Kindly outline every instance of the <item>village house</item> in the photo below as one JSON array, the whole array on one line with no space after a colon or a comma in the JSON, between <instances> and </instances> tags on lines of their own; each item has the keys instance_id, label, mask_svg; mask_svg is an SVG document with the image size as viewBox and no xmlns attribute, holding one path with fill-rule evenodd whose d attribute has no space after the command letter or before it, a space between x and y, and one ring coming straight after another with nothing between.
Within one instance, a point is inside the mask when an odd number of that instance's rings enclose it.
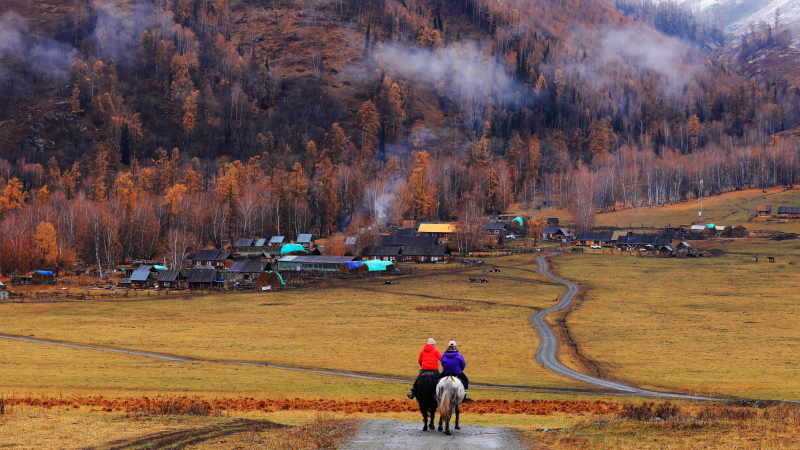
<instances>
[{"instance_id":1,"label":"village house","mask_svg":"<svg viewBox=\"0 0 800 450\"><path fill-rule=\"evenodd\" d=\"M267 245L270 247L279 247L286 243L287 242L285 236L272 236Z\"/></svg>"},{"instance_id":2,"label":"village house","mask_svg":"<svg viewBox=\"0 0 800 450\"><path fill-rule=\"evenodd\" d=\"M389 235L393 236L397 236L412 237L417 236L417 230L412 228L399 228L395 230Z\"/></svg>"},{"instance_id":3,"label":"village house","mask_svg":"<svg viewBox=\"0 0 800 450\"><path fill-rule=\"evenodd\" d=\"M238 239L237 244L235 249L236 253L241 255L254 254L258 254L264 251L267 247L267 239L263 238L257 239Z\"/></svg>"},{"instance_id":4,"label":"village house","mask_svg":"<svg viewBox=\"0 0 800 450\"><path fill-rule=\"evenodd\" d=\"M771 217L771 213L772 209L771 205L758 205L758 217L763 218L767 218Z\"/></svg>"},{"instance_id":5,"label":"village house","mask_svg":"<svg viewBox=\"0 0 800 450\"><path fill-rule=\"evenodd\" d=\"M420 224L418 230L419 236L428 237L433 237L439 240L447 240L449 236L455 232L454 224L448 223L437 224L425 223L424 224Z\"/></svg>"},{"instance_id":6,"label":"village house","mask_svg":"<svg viewBox=\"0 0 800 450\"><path fill-rule=\"evenodd\" d=\"M0 280L0 300L5 300L9 299L9 295L10 295L9 291L6 290L6 286Z\"/></svg>"},{"instance_id":7,"label":"village house","mask_svg":"<svg viewBox=\"0 0 800 450\"><path fill-rule=\"evenodd\" d=\"M254 239L238 239L236 246L236 252L240 254L245 253L250 253L250 249L253 247Z\"/></svg>"},{"instance_id":8,"label":"village house","mask_svg":"<svg viewBox=\"0 0 800 450\"><path fill-rule=\"evenodd\" d=\"M212 266L194 266L190 270L186 280L186 283L190 289L204 289L208 290L217 287L215 284L219 278L217 269Z\"/></svg>"},{"instance_id":9,"label":"village house","mask_svg":"<svg viewBox=\"0 0 800 450\"><path fill-rule=\"evenodd\" d=\"M157 269L162 266L148 265L142 265L132 272L129 278L132 287L142 289L152 287L159 276L159 273L166 268Z\"/></svg>"},{"instance_id":10,"label":"village house","mask_svg":"<svg viewBox=\"0 0 800 450\"><path fill-rule=\"evenodd\" d=\"M800 217L800 207L782 206L778 207L777 216L780 218L787 219L792 218L796 218Z\"/></svg>"},{"instance_id":11,"label":"village house","mask_svg":"<svg viewBox=\"0 0 800 450\"><path fill-rule=\"evenodd\" d=\"M402 247L398 246L365 246L361 253L362 259L368 260L369 259L379 259L377 260L396 262L399 258L401 253Z\"/></svg>"},{"instance_id":12,"label":"village house","mask_svg":"<svg viewBox=\"0 0 800 450\"><path fill-rule=\"evenodd\" d=\"M449 263L451 259L451 252L447 245L413 245L403 247L400 259L405 262L425 263L429 262L438 263Z\"/></svg>"},{"instance_id":13,"label":"village house","mask_svg":"<svg viewBox=\"0 0 800 450\"><path fill-rule=\"evenodd\" d=\"M677 256L684 256L691 255L696 256L697 250L688 243L683 241L676 245L675 247L677 251Z\"/></svg>"},{"instance_id":14,"label":"village house","mask_svg":"<svg viewBox=\"0 0 800 450\"><path fill-rule=\"evenodd\" d=\"M605 247L612 247L615 243L617 239L617 233L611 232L584 232L578 234L573 245L580 246L584 246L599 245Z\"/></svg>"},{"instance_id":15,"label":"village house","mask_svg":"<svg viewBox=\"0 0 800 450\"><path fill-rule=\"evenodd\" d=\"M645 250L661 252L675 252L675 247L673 247L670 239L655 236L637 235L632 235L630 236L620 236L615 243L616 248L631 251Z\"/></svg>"},{"instance_id":16,"label":"village house","mask_svg":"<svg viewBox=\"0 0 800 450\"><path fill-rule=\"evenodd\" d=\"M252 282L257 278L260 273L264 271L267 266L267 262L255 261L237 261L232 263L228 271L228 272L233 274L232 279L239 282Z\"/></svg>"},{"instance_id":17,"label":"village house","mask_svg":"<svg viewBox=\"0 0 800 450\"><path fill-rule=\"evenodd\" d=\"M234 260L230 252L228 252L217 250L199 250L194 256L192 260L192 266L210 266L215 268L222 269L229 267L234 261Z\"/></svg>"},{"instance_id":18,"label":"village house","mask_svg":"<svg viewBox=\"0 0 800 450\"><path fill-rule=\"evenodd\" d=\"M306 255L288 255L281 258L278 262L278 270L312 270L339 271L341 264L354 261L359 258L352 256L330 256L314 255L310 256Z\"/></svg>"},{"instance_id":19,"label":"village house","mask_svg":"<svg viewBox=\"0 0 800 450\"><path fill-rule=\"evenodd\" d=\"M501 236L506 234L507 224L503 222L489 222L484 225L484 234L491 236Z\"/></svg>"},{"instance_id":20,"label":"village house","mask_svg":"<svg viewBox=\"0 0 800 450\"><path fill-rule=\"evenodd\" d=\"M436 237L408 236L387 236L381 236L381 246L398 246L403 247L413 245L436 245L437 239Z\"/></svg>"},{"instance_id":21,"label":"village house","mask_svg":"<svg viewBox=\"0 0 800 450\"><path fill-rule=\"evenodd\" d=\"M156 282L158 283L158 287L162 288L171 289L183 289L185 286L185 278L180 270L162 270L158 275Z\"/></svg>"},{"instance_id":22,"label":"village house","mask_svg":"<svg viewBox=\"0 0 800 450\"><path fill-rule=\"evenodd\" d=\"M313 235L311 234L299 234L297 238L296 243L302 245L304 249L306 249L307 250L311 248L314 243Z\"/></svg>"},{"instance_id":23,"label":"village house","mask_svg":"<svg viewBox=\"0 0 800 450\"><path fill-rule=\"evenodd\" d=\"M691 225L690 228L689 233L692 234L703 234L704 230L706 229L705 225L695 224L697 225Z\"/></svg>"},{"instance_id":24,"label":"village house","mask_svg":"<svg viewBox=\"0 0 800 450\"><path fill-rule=\"evenodd\" d=\"M55 284L56 280L55 275L53 271L37 270L31 274L31 284Z\"/></svg>"},{"instance_id":25,"label":"village house","mask_svg":"<svg viewBox=\"0 0 800 450\"><path fill-rule=\"evenodd\" d=\"M542 229L542 239L555 240L561 240L569 238L570 234L566 229L560 228L556 226L550 226Z\"/></svg>"},{"instance_id":26,"label":"village house","mask_svg":"<svg viewBox=\"0 0 800 450\"><path fill-rule=\"evenodd\" d=\"M559 219L557 218L547 218L546 226L550 227L551 226L559 227Z\"/></svg>"}]
</instances>

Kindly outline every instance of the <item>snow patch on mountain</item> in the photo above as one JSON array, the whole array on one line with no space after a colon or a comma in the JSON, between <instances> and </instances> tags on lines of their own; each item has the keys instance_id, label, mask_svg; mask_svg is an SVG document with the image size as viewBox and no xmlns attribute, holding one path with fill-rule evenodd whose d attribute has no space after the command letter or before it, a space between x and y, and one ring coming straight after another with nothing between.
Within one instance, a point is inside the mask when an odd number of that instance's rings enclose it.
<instances>
[{"instance_id":1,"label":"snow patch on mountain","mask_svg":"<svg viewBox=\"0 0 800 450\"><path fill-rule=\"evenodd\" d=\"M796 26L800 24L800 0L676 0L690 7L696 12L707 12L719 14L725 19L728 30L734 34L744 34L751 25L756 26L761 20L773 26L776 18L776 12L779 12L779 26L790 25Z\"/></svg>"}]
</instances>

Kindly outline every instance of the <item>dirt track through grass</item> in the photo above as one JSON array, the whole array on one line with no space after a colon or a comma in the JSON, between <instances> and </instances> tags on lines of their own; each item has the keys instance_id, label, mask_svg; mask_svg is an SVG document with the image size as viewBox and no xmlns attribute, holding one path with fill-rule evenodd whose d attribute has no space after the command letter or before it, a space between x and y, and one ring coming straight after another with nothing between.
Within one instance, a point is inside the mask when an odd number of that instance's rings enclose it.
<instances>
[{"instance_id":1,"label":"dirt track through grass","mask_svg":"<svg viewBox=\"0 0 800 450\"><path fill-rule=\"evenodd\" d=\"M530 317L530 321L539 334L540 344L536 357L537 361L550 371L602 388L609 389L630 395L664 397L692 400L714 400L710 398L681 394L643 390L623 383L590 376L571 369L560 363L557 358L558 340L549 325L544 319L552 313L571 307L573 297L579 292L578 286L572 282L552 275L549 271L547 261L548 254L537 257L538 268L542 275L565 285L568 289L556 306L537 313Z\"/></svg>"}]
</instances>

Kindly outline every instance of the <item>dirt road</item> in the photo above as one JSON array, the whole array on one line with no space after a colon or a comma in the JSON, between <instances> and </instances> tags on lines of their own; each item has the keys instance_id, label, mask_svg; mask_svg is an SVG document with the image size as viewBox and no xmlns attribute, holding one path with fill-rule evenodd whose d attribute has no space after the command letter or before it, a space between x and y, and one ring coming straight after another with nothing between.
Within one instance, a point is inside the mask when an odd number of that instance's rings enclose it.
<instances>
[{"instance_id":1,"label":"dirt road","mask_svg":"<svg viewBox=\"0 0 800 450\"><path fill-rule=\"evenodd\" d=\"M570 307L574 297L579 291L579 287L571 281L550 274L546 258L551 255L543 255L536 258L540 274L567 286L567 291L561 298L557 305L549 309L541 311L529 317L531 324L535 327L540 339L540 344L536 357L537 361L544 367L561 375L596 386L631 395L666 397L674 398L700 400L714 400L709 398L673 393L665 393L645 390L633 387L623 383L593 377L573 370L560 363L557 358L558 341L550 326L544 319L550 314Z\"/></svg>"},{"instance_id":2,"label":"dirt road","mask_svg":"<svg viewBox=\"0 0 800 450\"><path fill-rule=\"evenodd\" d=\"M366 420L357 434L343 449L351 450L394 449L429 450L457 450L497 449L520 450L524 448L519 442L515 433L507 428L502 428L466 425L461 425L461 430L452 430L453 434L449 436L437 431L422 431L422 423L408 422L377 419L375 420Z\"/></svg>"}]
</instances>

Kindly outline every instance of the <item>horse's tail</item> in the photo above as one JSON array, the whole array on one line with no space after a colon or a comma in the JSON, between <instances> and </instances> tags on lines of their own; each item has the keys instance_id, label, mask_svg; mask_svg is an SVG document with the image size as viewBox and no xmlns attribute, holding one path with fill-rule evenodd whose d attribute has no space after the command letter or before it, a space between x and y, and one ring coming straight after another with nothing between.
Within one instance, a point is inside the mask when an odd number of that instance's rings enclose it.
<instances>
[{"instance_id":1,"label":"horse's tail","mask_svg":"<svg viewBox=\"0 0 800 450\"><path fill-rule=\"evenodd\" d=\"M452 380L448 377L443 380L444 382L439 387L438 400L439 408L441 417L449 418L451 414L451 398L453 394Z\"/></svg>"}]
</instances>

